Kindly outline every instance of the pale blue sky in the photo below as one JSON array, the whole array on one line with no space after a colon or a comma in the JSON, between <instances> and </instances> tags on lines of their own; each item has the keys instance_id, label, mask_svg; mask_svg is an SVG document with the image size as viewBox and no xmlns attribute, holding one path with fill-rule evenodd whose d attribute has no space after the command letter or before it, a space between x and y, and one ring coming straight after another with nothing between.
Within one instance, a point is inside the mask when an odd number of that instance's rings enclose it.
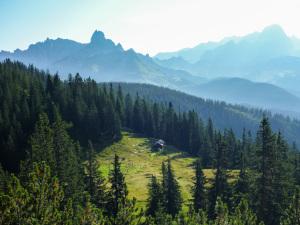
<instances>
[{"instance_id":1,"label":"pale blue sky","mask_svg":"<svg viewBox=\"0 0 300 225\"><path fill-rule=\"evenodd\" d=\"M271 24L280 24L289 35L295 35L300 37L300 0L185 0L0 0L0 50L13 50L17 48L26 49L29 44L49 38L55 38L59 37L72 39L82 42L88 42L93 31L97 29L103 31L107 37L116 42L120 42L126 49L131 47L140 52L154 54L160 51L170 51L193 46L201 42L219 40L226 36L241 35L260 30L264 27Z\"/></svg>"}]
</instances>

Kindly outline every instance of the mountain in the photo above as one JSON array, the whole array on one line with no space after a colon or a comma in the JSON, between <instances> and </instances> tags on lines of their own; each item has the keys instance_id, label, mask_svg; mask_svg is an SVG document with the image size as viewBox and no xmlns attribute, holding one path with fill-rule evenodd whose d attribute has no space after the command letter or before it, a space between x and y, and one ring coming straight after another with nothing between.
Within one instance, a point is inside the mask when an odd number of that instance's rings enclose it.
<instances>
[{"instance_id":1,"label":"mountain","mask_svg":"<svg viewBox=\"0 0 300 225\"><path fill-rule=\"evenodd\" d=\"M151 57L137 53L132 49L124 50L120 44L116 44L111 40L106 38L103 32L99 31L95 31L91 38L90 43L84 44L65 39L58 39L54 40L48 39L46 41L37 43L29 46L25 51L17 50L12 53L8 52L0 52L0 60L7 58L21 61L27 64L33 64L39 68L48 70L53 73L58 72L65 77L70 73L79 73L85 77L91 76L97 81L116 81L139 82L157 84L175 88L187 85L193 83L197 80L201 81L201 78L192 76L187 72L163 67L157 64Z\"/></svg>"},{"instance_id":2,"label":"mountain","mask_svg":"<svg viewBox=\"0 0 300 225\"><path fill-rule=\"evenodd\" d=\"M7 58L21 61L27 64L32 64L41 69L48 70L52 73L58 72L63 78L67 78L70 73L74 74L79 73L84 77L91 77L99 82L123 82L146 83L167 87L198 96L258 107L265 107L295 117L300 112L300 108L294 95L300 94L297 87L300 82L300 57L296 57L300 47L300 41L296 38L289 38L279 26L271 26L263 30L243 37L230 37L218 42L211 42L199 45L191 49L186 49L172 54L177 56L169 58L168 54L158 56L153 58L136 52L132 49L124 50L121 44L116 44L111 40L105 37L104 33L96 30L92 35L89 43L81 43L71 40L58 38L54 40L50 39L31 45L24 51L18 49L13 52L0 52L0 60ZM249 83L242 82L219 80L218 87L219 91L215 88L216 82L215 77L239 77L254 81L267 82L274 84L263 89L259 82L251 83L251 92L242 91L249 89ZM258 89L260 95L265 91L271 91L256 101L257 94L249 97L249 93L255 93ZM226 89L236 89L228 96L222 94ZM291 94L273 85L280 86L294 94ZM282 99L279 103L275 98ZM198 61L194 62L198 56Z\"/></svg>"},{"instance_id":3,"label":"mountain","mask_svg":"<svg viewBox=\"0 0 300 225\"><path fill-rule=\"evenodd\" d=\"M222 78L220 79L216 79L200 85L194 88L191 92L198 96L216 99L232 103L236 103L258 107L265 109L269 109L275 112L282 112L286 111L285 115L289 112L298 112L300 117L299 108L300 110L300 98L288 92L283 89L268 83L263 83L253 82L245 79L237 78Z\"/></svg>"},{"instance_id":4,"label":"mountain","mask_svg":"<svg viewBox=\"0 0 300 225\"><path fill-rule=\"evenodd\" d=\"M206 52L214 49L221 45L228 40L224 41L219 42L221 43L216 42L212 42L202 43L192 48L187 48L180 50L176 52L171 52L159 53L154 57L160 60L165 60L173 58L181 58L185 60L190 63L194 63L198 61L201 56Z\"/></svg>"},{"instance_id":5,"label":"mountain","mask_svg":"<svg viewBox=\"0 0 300 225\"><path fill-rule=\"evenodd\" d=\"M212 79L220 77L238 77L248 79L254 81L267 82L287 89L296 94L298 89L300 65L299 63L300 59L300 40L294 37L288 37L280 26L273 25L266 28L260 32L256 32L242 37L228 38L211 46L211 44L202 44L190 49L184 49L180 51L172 53L161 53L156 56L160 61L160 65L165 66L170 68L183 69L191 73L208 79ZM183 58L188 61L192 56L194 59L192 63L183 65L174 63L174 56ZM202 46L198 52L199 46ZM194 60L198 58L196 62Z\"/></svg>"}]
</instances>

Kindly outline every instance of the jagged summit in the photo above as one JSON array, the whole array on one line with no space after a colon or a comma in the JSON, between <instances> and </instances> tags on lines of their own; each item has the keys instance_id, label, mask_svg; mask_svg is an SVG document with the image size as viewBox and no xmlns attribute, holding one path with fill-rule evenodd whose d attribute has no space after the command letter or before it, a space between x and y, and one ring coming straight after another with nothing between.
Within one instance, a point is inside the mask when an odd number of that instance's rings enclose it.
<instances>
[{"instance_id":1,"label":"jagged summit","mask_svg":"<svg viewBox=\"0 0 300 225\"><path fill-rule=\"evenodd\" d=\"M96 43L103 42L101 41L105 40L105 36L103 32L101 31L95 30L93 34L92 35L90 42L91 44Z\"/></svg>"}]
</instances>

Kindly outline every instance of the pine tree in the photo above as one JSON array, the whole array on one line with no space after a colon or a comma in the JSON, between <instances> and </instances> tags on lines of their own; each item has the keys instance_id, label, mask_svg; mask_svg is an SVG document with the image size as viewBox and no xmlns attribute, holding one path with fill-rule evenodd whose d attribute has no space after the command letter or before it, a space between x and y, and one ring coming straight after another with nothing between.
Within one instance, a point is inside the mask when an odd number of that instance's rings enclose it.
<instances>
[{"instance_id":1,"label":"pine tree","mask_svg":"<svg viewBox=\"0 0 300 225\"><path fill-rule=\"evenodd\" d=\"M91 141L89 141L89 144L87 160L87 170L88 190L91 197L91 202L99 208L100 208L104 207L106 202L106 198L105 181L100 172L98 169L99 165L96 158L95 151L94 149Z\"/></svg>"},{"instance_id":2,"label":"pine tree","mask_svg":"<svg viewBox=\"0 0 300 225\"><path fill-rule=\"evenodd\" d=\"M133 128L136 132L141 133L143 132L144 122L142 112L141 101L139 95L137 94L134 105L133 109L132 120L133 124Z\"/></svg>"},{"instance_id":3,"label":"pine tree","mask_svg":"<svg viewBox=\"0 0 300 225\"><path fill-rule=\"evenodd\" d=\"M60 224L62 223L62 217L65 211L61 210L64 197L62 187L61 187L57 178L51 176L50 169L44 161L39 163L33 163L31 172L29 173L26 186L23 186L20 182L18 178L13 175L9 181L6 193L0 193L0 224L41 224L45 225Z\"/></svg>"},{"instance_id":4,"label":"pine tree","mask_svg":"<svg viewBox=\"0 0 300 225\"><path fill-rule=\"evenodd\" d=\"M56 166L54 150L53 139L53 131L49 123L48 117L45 113L41 113L43 114L40 114L39 119L35 127L35 131L31 137L30 142L31 147L29 159L31 163L45 161L50 167L54 174L55 172Z\"/></svg>"},{"instance_id":5,"label":"pine tree","mask_svg":"<svg viewBox=\"0 0 300 225\"><path fill-rule=\"evenodd\" d=\"M179 184L175 178L174 173L171 166L171 163L170 158L167 163L167 170L164 178L162 179L166 181L165 186L164 194L165 204L164 206L167 213L172 215L174 217L181 210L182 200Z\"/></svg>"},{"instance_id":6,"label":"pine tree","mask_svg":"<svg viewBox=\"0 0 300 225\"><path fill-rule=\"evenodd\" d=\"M46 165L47 164L43 162L39 164L33 164L33 171L29 175L29 183L28 188L31 200L32 208L29 207L30 215L35 216L29 219L29 224L55 224L59 224L61 220L62 213L60 209L63 199L63 191L59 184L58 178L51 178L50 168Z\"/></svg>"},{"instance_id":7,"label":"pine tree","mask_svg":"<svg viewBox=\"0 0 300 225\"><path fill-rule=\"evenodd\" d=\"M56 172L59 179L64 189L65 194L67 198L72 197L74 198L75 203L78 203L75 201L80 201L82 190L83 192L83 171L81 171L82 168L80 164L80 159L77 154L76 145L70 137L67 131L67 129L71 126L62 120L60 115L57 111L55 114L55 121L52 126L54 134L53 140L55 153L56 157L56 166L57 164Z\"/></svg>"},{"instance_id":8,"label":"pine tree","mask_svg":"<svg viewBox=\"0 0 300 225\"><path fill-rule=\"evenodd\" d=\"M235 185L234 186L234 201L236 205L240 203L242 199L246 199L249 200L249 195L251 191L250 182L251 184L249 173L246 169L245 166L245 159L244 154L246 153L242 153L241 156L241 163L239 175L238 179Z\"/></svg>"},{"instance_id":9,"label":"pine tree","mask_svg":"<svg viewBox=\"0 0 300 225\"><path fill-rule=\"evenodd\" d=\"M217 201L218 197L219 198L227 204L230 204L230 196L231 192L230 187L228 181L228 174L226 168L227 163L226 160L225 152L226 148L226 144L220 133L219 133L217 137L216 143L215 148L216 146L216 169L215 178L211 187L209 195L210 204L209 211L209 215L212 219L214 216L214 211Z\"/></svg>"},{"instance_id":10,"label":"pine tree","mask_svg":"<svg viewBox=\"0 0 300 225\"><path fill-rule=\"evenodd\" d=\"M278 218L276 214L275 202L276 196L274 185L275 170L276 164L276 148L275 137L271 130L270 125L268 120L265 116L261 122L257 137L257 150L258 166L257 171L259 175L257 179L257 213L260 219L267 225L275 225Z\"/></svg>"},{"instance_id":11,"label":"pine tree","mask_svg":"<svg viewBox=\"0 0 300 225\"><path fill-rule=\"evenodd\" d=\"M276 145L276 156L274 180L274 192L276 193L274 197L275 208L276 224L280 224L280 218L281 218L284 211L288 206L290 202L289 199L290 199L289 195L292 191L292 185L293 181L291 168L289 164L288 151L288 145L282 136L281 132L279 132L277 136Z\"/></svg>"},{"instance_id":12,"label":"pine tree","mask_svg":"<svg viewBox=\"0 0 300 225\"><path fill-rule=\"evenodd\" d=\"M194 186L192 192L193 190L193 206L195 211L198 212L200 209L205 210L206 208L206 201L205 186L204 188L205 182L205 177L202 170L201 161L199 158L196 162L195 169Z\"/></svg>"},{"instance_id":13,"label":"pine tree","mask_svg":"<svg viewBox=\"0 0 300 225\"><path fill-rule=\"evenodd\" d=\"M122 91L120 84L118 86L117 96L116 105L116 112L117 112L121 122L125 121L125 114L124 109L125 111L124 107L125 102L124 104L124 99Z\"/></svg>"},{"instance_id":14,"label":"pine tree","mask_svg":"<svg viewBox=\"0 0 300 225\"><path fill-rule=\"evenodd\" d=\"M115 154L112 171L111 169L110 174L109 180L111 184L111 189L109 195L109 207L111 210L111 215L116 216L121 208L125 205L126 199L128 194L126 182L125 184L125 178L121 170L121 164L119 160L119 156Z\"/></svg>"},{"instance_id":15,"label":"pine tree","mask_svg":"<svg viewBox=\"0 0 300 225\"><path fill-rule=\"evenodd\" d=\"M154 216L157 211L162 207L162 201L163 197L162 193L161 186L156 177L152 175L150 182L148 186L149 194L148 193L147 209L147 215L149 215Z\"/></svg>"},{"instance_id":16,"label":"pine tree","mask_svg":"<svg viewBox=\"0 0 300 225\"><path fill-rule=\"evenodd\" d=\"M132 113L133 115L133 104L132 100L131 95L127 94L125 98L125 125L127 128L132 127L133 123L132 118L133 118Z\"/></svg>"}]
</instances>

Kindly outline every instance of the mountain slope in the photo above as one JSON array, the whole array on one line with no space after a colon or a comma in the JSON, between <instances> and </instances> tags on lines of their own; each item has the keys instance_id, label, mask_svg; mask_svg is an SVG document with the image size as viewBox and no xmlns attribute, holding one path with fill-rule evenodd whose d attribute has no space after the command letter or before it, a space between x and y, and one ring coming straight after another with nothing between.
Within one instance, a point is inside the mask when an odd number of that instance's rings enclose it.
<instances>
[{"instance_id":1,"label":"mountain slope","mask_svg":"<svg viewBox=\"0 0 300 225\"><path fill-rule=\"evenodd\" d=\"M194 88L192 92L198 96L216 99L228 102L254 106L266 109L270 109L275 110L284 109L287 111L294 111L299 112L300 108L300 98L297 97L282 89L271 84L266 83L262 83L252 82L248 80L239 78L225 78L221 79L217 79L200 85Z\"/></svg>"},{"instance_id":2,"label":"mountain slope","mask_svg":"<svg viewBox=\"0 0 300 225\"><path fill-rule=\"evenodd\" d=\"M133 95L137 93L141 96L144 96L150 100L167 104L172 101L174 108L181 112L189 110L195 110L204 121L205 123L210 117L214 122L215 126L220 129L232 128L237 135L241 137L243 129L244 128L251 130L252 134L255 134L258 128L259 121L260 121L264 114L268 116L274 131L281 131L290 142L297 141L300 134L300 122L297 120L293 120L277 114L272 115L269 111L265 111L253 108L249 108L239 105L227 104L224 102L208 100L190 95L177 91L166 88L145 84L119 83L114 83L115 89L120 84L124 92Z\"/></svg>"}]
</instances>

